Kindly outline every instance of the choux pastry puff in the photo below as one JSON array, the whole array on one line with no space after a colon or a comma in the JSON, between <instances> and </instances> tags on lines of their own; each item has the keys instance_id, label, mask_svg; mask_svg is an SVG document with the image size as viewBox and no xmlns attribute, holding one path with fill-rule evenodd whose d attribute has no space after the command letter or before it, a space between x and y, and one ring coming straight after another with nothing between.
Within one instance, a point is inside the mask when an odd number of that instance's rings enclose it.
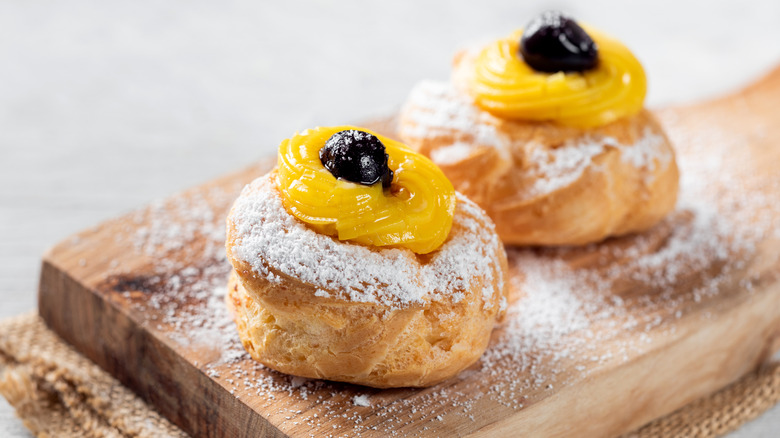
<instances>
[{"instance_id":1,"label":"choux pastry puff","mask_svg":"<svg viewBox=\"0 0 780 438\"><path fill-rule=\"evenodd\" d=\"M434 163L400 143L362 128L342 126L310 129L280 143L277 168L247 185L235 202L227 219L227 255L233 269L229 283L228 305L232 310L243 346L256 361L284 373L378 387L424 387L443 381L474 363L486 348L492 328L502 317L507 304L507 266L505 251L489 217L478 206L459 193Z\"/></svg>"},{"instance_id":2,"label":"choux pastry puff","mask_svg":"<svg viewBox=\"0 0 780 438\"><path fill-rule=\"evenodd\" d=\"M504 243L517 245L578 245L649 229L675 207L678 189L678 171L672 146L660 124L643 106L647 83L643 68L629 50L618 41L590 27L582 26L560 12L545 12L522 29L482 47L463 50L455 56L452 78L449 83L425 81L414 88L399 117L399 135L406 144L438 164L457 190L479 204L493 220Z\"/></svg>"}]
</instances>

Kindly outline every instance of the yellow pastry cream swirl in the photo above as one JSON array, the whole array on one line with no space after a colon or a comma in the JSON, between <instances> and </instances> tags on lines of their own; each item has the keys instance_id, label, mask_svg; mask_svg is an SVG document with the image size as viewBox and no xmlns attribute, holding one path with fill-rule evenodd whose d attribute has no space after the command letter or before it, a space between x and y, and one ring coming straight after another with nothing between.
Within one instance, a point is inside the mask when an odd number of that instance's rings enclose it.
<instances>
[{"instance_id":1,"label":"yellow pastry cream swirl","mask_svg":"<svg viewBox=\"0 0 780 438\"><path fill-rule=\"evenodd\" d=\"M469 85L472 96L479 107L498 117L506 119L538 121L552 121L562 125L583 128L597 127L637 113L641 110L646 93L646 77L642 66L629 50L618 41L588 27L582 26L596 43L599 55L597 67L583 72L562 72L548 73L536 71L523 61L518 52L522 30L517 31L507 38L496 41L484 48L476 57L473 75Z\"/></svg>"},{"instance_id":2,"label":"yellow pastry cream swirl","mask_svg":"<svg viewBox=\"0 0 780 438\"><path fill-rule=\"evenodd\" d=\"M318 232L336 237L340 240L381 247L389 246L407 248L419 254L429 253L440 247L450 233L456 200L454 188L438 167L425 157L411 150L403 144L365 129L348 126L312 128L283 141L279 148L277 181L283 204L288 212ZM387 166L394 174L389 188L384 188L381 182L371 185L364 185L337 178L322 164L319 153L331 136L339 132L353 129L369 133L377 137L384 146L388 159Z\"/></svg>"}]
</instances>

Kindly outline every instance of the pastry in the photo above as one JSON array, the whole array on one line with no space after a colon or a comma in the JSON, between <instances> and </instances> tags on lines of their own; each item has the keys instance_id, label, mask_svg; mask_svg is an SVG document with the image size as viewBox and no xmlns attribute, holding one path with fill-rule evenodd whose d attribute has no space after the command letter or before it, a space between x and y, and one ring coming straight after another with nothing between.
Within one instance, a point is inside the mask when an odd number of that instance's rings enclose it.
<instances>
[{"instance_id":1,"label":"pastry","mask_svg":"<svg viewBox=\"0 0 780 438\"><path fill-rule=\"evenodd\" d=\"M415 87L399 115L399 134L404 142L439 165L456 188L482 207L494 221L504 243L520 245L569 245L596 242L608 237L643 231L660 221L675 206L678 188L678 171L670 141L656 119L642 106L646 92L646 78L642 66L622 43L556 12L546 12L531 22L526 28L482 47L463 50L456 55L450 83L424 81Z\"/></svg>"},{"instance_id":2,"label":"pastry","mask_svg":"<svg viewBox=\"0 0 780 438\"><path fill-rule=\"evenodd\" d=\"M333 127L307 130L281 143L277 168L249 184L234 203L227 220L227 256L234 269L228 284L228 305L232 309L242 343L253 358L271 368L289 374L381 387L428 386L453 376L476 361L487 346L490 333L506 308L507 281L506 254L489 217L475 204L456 191L435 164L400 143L361 128Z\"/></svg>"}]
</instances>

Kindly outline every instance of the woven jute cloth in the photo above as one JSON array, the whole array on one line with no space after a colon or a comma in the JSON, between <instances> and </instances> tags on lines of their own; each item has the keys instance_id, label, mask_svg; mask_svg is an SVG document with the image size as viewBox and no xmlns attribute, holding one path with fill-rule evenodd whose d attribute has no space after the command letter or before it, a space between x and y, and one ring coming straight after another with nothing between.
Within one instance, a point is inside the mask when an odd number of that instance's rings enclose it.
<instances>
[{"instance_id":1,"label":"woven jute cloth","mask_svg":"<svg viewBox=\"0 0 780 438\"><path fill-rule=\"evenodd\" d=\"M37 437L185 437L184 433L97 366L79 354L47 328L36 314L27 314L0 322L0 393L8 400L24 423ZM780 400L780 364L775 362L710 396L696 401L627 435L622 438L679 437L716 437L727 433L758 416Z\"/></svg>"}]
</instances>

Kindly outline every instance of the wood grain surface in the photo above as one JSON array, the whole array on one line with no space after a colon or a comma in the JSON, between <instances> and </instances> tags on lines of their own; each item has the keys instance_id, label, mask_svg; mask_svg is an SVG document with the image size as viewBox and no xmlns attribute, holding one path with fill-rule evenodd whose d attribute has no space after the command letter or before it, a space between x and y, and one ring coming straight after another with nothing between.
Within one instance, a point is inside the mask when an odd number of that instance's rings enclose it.
<instances>
[{"instance_id":1,"label":"wood grain surface","mask_svg":"<svg viewBox=\"0 0 780 438\"><path fill-rule=\"evenodd\" d=\"M697 263L645 265L641 272L622 269L638 259L649 261L702 227L700 213L683 205L669 219L646 233L579 248L547 249L508 249L519 307L533 299L527 265L564 266L570 271L609 274L609 288L591 291L600 298L581 315L587 323L562 334L561 350L500 353L518 345L512 319L496 332L487 358L459 376L433 388L385 390L292 378L260 367L243 354L221 302L227 270L219 235L226 211L243 184L271 169L272 159L78 234L52 248L43 259L38 310L53 330L140 395L186 431L196 436L346 436L359 432L367 436L407 435L430 436L609 436L622 434L731 382L769 359L780 346L780 237L776 231L780 221L775 205L780 187L780 115L775 107L780 98L780 68L758 83L726 98L687 107L665 109L657 113L678 149L684 177L707 175L709 179L690 182L707 187L705 203L716 209L713 226L732 213L735 221L715 235L729 238L696 254L680 254ZM696 173L702 162L715 162L716 173ZM654 265L662 278L650 282L642 276ZM569 345L587 344L579 350Z\"/></svg>"}]
</instances>

